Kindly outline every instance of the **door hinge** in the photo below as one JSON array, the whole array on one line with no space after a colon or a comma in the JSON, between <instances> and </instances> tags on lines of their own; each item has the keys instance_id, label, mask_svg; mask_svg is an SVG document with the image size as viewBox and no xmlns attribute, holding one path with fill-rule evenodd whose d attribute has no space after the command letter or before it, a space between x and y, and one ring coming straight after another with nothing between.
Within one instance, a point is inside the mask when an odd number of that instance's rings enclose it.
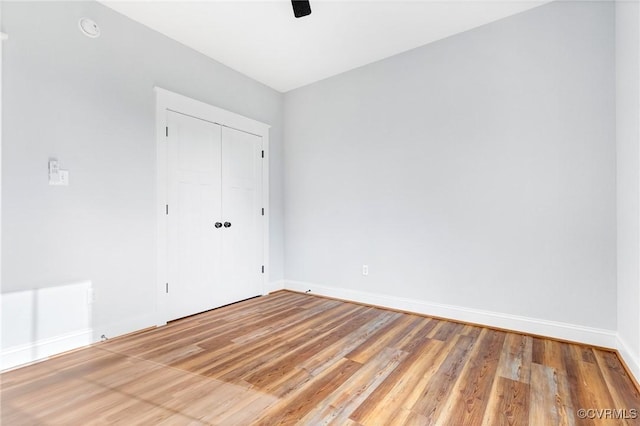
<instances>
[{"instance_id":1,"label":"door hinge","mask_svg":"<svg viewBox=\"0 0 640 426\"><path fill-rule=\"evenodd\" d=\"M168 137L168 125L166 128L166 137Z\"/></svg>"},{"instance_id":2,"label":"door hinge","mask_svg":"<svg viewBox=\"0 0 640 426\"><path fill-rule=\"evenodd\" d=\"M166 293L168 293L169 292L168 287L168 283L166 283Z\"/></svg>"},{"instance_id":3,"label":"door hinge","mask_svg":"<svg viewBox=\"0 0 640 426\"><path fill-rule=\"evenodd\" d=\"M265 212L263 207L262 210L262 216L264 216Z\"/></svg>"},{"instance_id":4,"label":"door hinge","mask_svg":"<svg viewBox=\"0 0 640 426\"><path fill-rule=\"evenodd\" d=\"M262 150L262 155L261 153L263 159L264 157L264 150Z\"/></svg>"},{"instance_id":5,"label":"door hinge","mask_svg":"<svg viewBox=\"0 0 640 426\"><path fill-rule=\"evenodd\" d=\"M170 214L169 213L169 208L167 203L166 205L166 215Z\"/></svg>"},{"instance_id":6,"label":"door hinge","mask_svg":"<svg viewBox=\"0 0 640 426\"><path fill-rule=\"evenodd\" d=\"M262 265L262 273L264 273L265 269L264 265Z\"/></svg>"}]
</instances>

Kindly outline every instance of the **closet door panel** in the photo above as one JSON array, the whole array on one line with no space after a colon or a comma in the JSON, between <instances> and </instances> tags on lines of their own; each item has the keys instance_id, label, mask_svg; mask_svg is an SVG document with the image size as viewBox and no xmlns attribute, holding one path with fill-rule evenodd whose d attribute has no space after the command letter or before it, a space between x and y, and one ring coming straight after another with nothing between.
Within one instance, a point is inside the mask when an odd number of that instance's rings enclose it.
<instances>
[{"instance_id":1,"label":"closet door panel","mask_svg":"<svg viewBox=\"0 0 640 426\"><path fill-rule=\"evenodd\" d=\"M168 122L170 130L168 140L168 196L169 204L168 227L168 251L169 313L171 319L187 316L219 306L217 296L220 291L219 283L221 256L222 231L214 226L215 222L220 220L221 212L221 126L177 113L168 112Z\"/></svg>"},{"instance_id":2,"label":"closet door panel","mask_svg":"<svg viewBox=\"0 0 640 426\"><path fill-rule=\"evenodd\" d=\"M221 279L225 288L225 296L229 303L262 294L261 274L262 244L262 160L261 156L262 138L239 130L222 127L222 213L223 221L226 225L222 234L223 259Z\"/></svg>"}]
</instances>

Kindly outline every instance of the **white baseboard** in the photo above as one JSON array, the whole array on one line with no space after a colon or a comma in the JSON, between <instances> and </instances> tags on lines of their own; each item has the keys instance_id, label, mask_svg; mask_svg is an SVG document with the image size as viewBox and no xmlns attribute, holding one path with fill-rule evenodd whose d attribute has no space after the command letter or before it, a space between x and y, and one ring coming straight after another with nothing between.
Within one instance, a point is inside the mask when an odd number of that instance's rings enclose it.
<instances>
[{"instance_id":1,"label":"white baseboard","mask_svg":"<svg viewBox=\"0 0 640 426\"><path fill-rule=\"evenodd\" d=\"M152 315L144 315L133 318L129 318L125 321L113 323L108 326L98 329L87 328L26 344L9 347L0 351L0 371L39 361L45 360L52 356L68 351L88 346L101 340L102 335L111 338L130 333L155 326Z\"/></svg>"},{"instance_id":2,"label":"white baseboard","mask_svg":"<svg viewBox=\"0 0 640 426\"><path fill-rule=\"evenodd\" d=\"M0 352L0 370L4 370L45 359L51 356L91 344L93 337L93 329L84 329L70 333L50 338L40 340L32 343L6 348Z\"/></svg>"},{"instance_id":3,"label":"white baseboard","mask_svg":"<svg viewBox=\"0 0 640 426\"><path fill-rule=\"evenodd\" d=\"M284 289L302 292L309 290L314 294L410 312L538 335L615 349L617 349L624 361L636 378L640 378L640 358L635 354L618 334L613 331L559 322L488 311L392 296L296 281L279 280L268 283L267 293ZM85 329L28 344L6 348L0 352L0 370L4 370L50 357L50 356L91 344L99 340L100 334L106 334L110 338L154 326L155 322L152 315L145 315L106 327L104 333L91 329Z\"/></svg>"},{"instance_id":4,"label":"white baseboard","mask_svg":"<svg viewBox=\"0 0 640 426\"><path fill-rule=\"evenodd\" d=\"M631 372L635 377L637 382L640 382L640 356L638 353L634 353L626 343L624 339L618 334L617 336L617 346L618 352L627 366Z\"/></svg>"},{"instance_id":5,"label":"white baseboard","mask_svg":"<svg viewBox=\"0 0 640 426\"><path fill-rule=\"evenodd\" d=\"M94 341L98 342L103 334L109 339L148 328L156 326L155 315L145 314L131 318L127 318L126 321L114 322L104 327L96 327L94 337Z\"/></svg>"},{"instance_id":6,"label":"white baseboard","mask_svg":"<svg viewBox=\"0 0 640 426\"><path fill-rule=\"evenodd\" d=\"M277 281L272 281L266 284L266 290L265 294L268 294L276 291L285 289L285 280L275 280Z\"/></svg>"},{"instance_id":7,"label":"white baseboard","mask_svg":"<svg viewBox=\"0 0 640 426\"><path fill-rule=\"evenodd\" d=\"M285 283L285 289L303 292L309 290L314 294L410 312L492 327L510 330L603 347L612 349L617 348L616 331L589 327L560 322L488 311L392 296L365 292L296 281L287 281Z\"/></svg>"}]
</instances>

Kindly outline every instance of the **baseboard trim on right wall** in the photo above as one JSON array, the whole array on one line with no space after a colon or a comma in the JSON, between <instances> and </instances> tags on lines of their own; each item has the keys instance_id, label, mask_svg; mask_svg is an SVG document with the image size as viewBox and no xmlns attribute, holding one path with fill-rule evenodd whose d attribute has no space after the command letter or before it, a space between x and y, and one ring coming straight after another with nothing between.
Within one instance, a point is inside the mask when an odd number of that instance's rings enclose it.
<instances>
[{"instance_id":1,"label":"baseboard trim on right wall","mask_svg":"<svg viewBox=\"0 0 640 426\"><path fill-rule=\"evenodd\" d=\"M560 322L476 309L393 296L359 291L298 281L285 280L284 288L290 290L315 294L370 305L410 312L457 321L553 338L561 340L586 344L615 350L618 346L618 339L615 331Z\"/></svg>"},{"instance_id":2,"label":"baseboard trim on right wall","mask_svg":"<svg viewBox=\"0 0 640 426\"><path fill-rule=\"evenodd\" d=\"M640 392L640 357L632 351L621 336L618 333L616 336L616 345L619 357L620 357L635 384Z\"/></svg>"},{"instance_id":3,"label":"baseboard trim on right wall","mask_svg":"<svg viewBox=\"0 0 640 426\"><path fill-rule=\"evenodd\" d=\"M284 280L282 289L313 294L358 303L420 314L445 319L545 337L610 349L616 352L636 385L640 390L640 357L632 351L619 334L615 331L560 322L476 309L438 303L354 290L299 281Z\"/></svg>"}]
</instances>

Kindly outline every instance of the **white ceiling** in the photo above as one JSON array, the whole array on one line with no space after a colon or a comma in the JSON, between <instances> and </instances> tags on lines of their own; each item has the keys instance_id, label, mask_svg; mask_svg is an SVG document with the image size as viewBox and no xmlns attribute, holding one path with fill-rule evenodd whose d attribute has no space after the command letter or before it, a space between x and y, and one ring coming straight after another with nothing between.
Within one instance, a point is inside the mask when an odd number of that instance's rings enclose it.
<instances>
[{"instance_id":1,"label":"white ceiling","mask_svg":"<svg viewBox=\"0 0 640 426\"><path fill-rule=\"evenodd\" d=\"M510 0L498 1L471 0L421 1L341 1L311 0L312 15L298 19L294 18L290 0L266 1L131 1L104 0L103 4L252 78L281 92L287 91L505 17L537 6L549 0L533 1Z\"/></svg>"}]
</instances>

